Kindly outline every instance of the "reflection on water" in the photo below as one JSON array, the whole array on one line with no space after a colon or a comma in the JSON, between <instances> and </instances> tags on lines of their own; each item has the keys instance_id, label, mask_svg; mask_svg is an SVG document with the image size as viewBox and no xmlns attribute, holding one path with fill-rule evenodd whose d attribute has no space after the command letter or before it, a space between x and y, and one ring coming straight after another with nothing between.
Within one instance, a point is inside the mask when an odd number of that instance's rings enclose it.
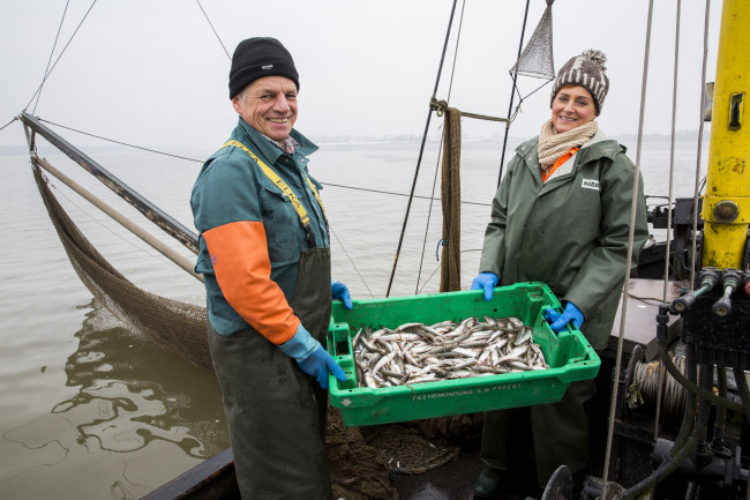
<instances>
[{"instance_id":1,"label":"reflection on water","mask_svg":"<svg viewBox=\"0 0 750 500\"><path fill-rule=\"evenodd\" d=\"M222 409L220 391L212 374L195 366L121 324L97 303L92 302L81 329L75 334L79 348L67 358L65 386L78 390L73 395L51 405L50 413L3 433L0 456L14 456L14 463L0 466L0 498L23 498L32 491L36 497L73 498L67 493L76 491L75 498L137 499L191 466L229 446L229 440ZM72 488L59 479L61 470L69 483L78 483ZM55 493L56 487L65 492L62 497Z\"/></svg>"},{"instance_id":2,"label":"reflection on water","mask_svg":"<svg viewBox=\"0 0 750 500\"><path fill-rule=\"evenodd\" d=\"M116 452L127 452L140 449L156 438L176 444L188 454L197 458L206 458L220 452L228 441L218 388L213 377L208 376L205 370L191 365L164 348L122 326L102 328L96 318L106 313L98 307L87 315L81 330L75 334L79 341L78 351L69 356L65 369L68 386L81 386L78 394L55 405L51 413L62 416L74 423L80 434L79 441L92 452L99 448Z\"/></svg>"}]
</instances>

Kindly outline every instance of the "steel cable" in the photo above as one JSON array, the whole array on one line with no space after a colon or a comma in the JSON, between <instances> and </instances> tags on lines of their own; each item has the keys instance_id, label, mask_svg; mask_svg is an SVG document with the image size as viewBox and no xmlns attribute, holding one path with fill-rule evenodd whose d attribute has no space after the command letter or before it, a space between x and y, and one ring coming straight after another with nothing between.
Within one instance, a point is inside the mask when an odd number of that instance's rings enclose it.
<instances>
[{"instance_id":1,"label":"steel cable","mask_svg":"<svg viewBox=\"0 0 750 500\"><path fill-rule=\"evenodd\" d=\"M27 104L23 109L24 112L31 103L37 96L40 92L46 80L57 65L68 47L80 29L84 22L87 18L97 1L98 0L93 0L93 1L89 8L86 12L71 36L66 44L63 48L52 66L43 78L43 80Z\"/></svg>"},{"instance_id":2,"label":"steel cable","mask_svg":"<svg viewBox=\"0 0 750 500\"><path fill-rule=\"evenodd\" d=\"M38 93L36 97L36 101L33 108L32 113L33 115L35 113L40 99L44 83L45 83L49 73L49 70L53 55L56 48L59 37L65 18L69 4L69 0L67 0L62 16L49 57L44 73L43 80Z\"/></svg>"},{"instance_id":3,"label":"steel cable","mask_svg":"<svg viewBox=\"0 0 750 500\"><path fill-rule=\"evenodd\" d=\"M11 120L1 127L0 128L0 132L6 128L15 121L18 120L18 117L13 117Z\"/></svg>"},{"instance_id":4,"label":"steel cable","mask_svg":"<svg viewBox=\"0 0 750 500\"><path fill-rule=\"evenodd\" d=\"M395 274L409 216L413 196L417 181L423 155L432 114L432 109L429 108L427 117L422 137L421 143L410 194L400 234L396 252L386 292L386 298L390 295L392 285ZM433 92L432 98L436 98L437 90L439 85L446 53L457 2L457 0L454 0L445 37L444 43Z\"/></svg>"},{"instance_id":5,"label":"steel cable","mask_svg":"<svg viewBox=\"0 0 750 500\"><path fill-rule=\"evenodd\" d=\"M42 122L77 133L105 141L124 146L156 154L197 163L203 163L203 160L158 150L109 138L50 121L36 116L38 121ZM355 186L350 186L322 181L320 183L326 186L372 193L396 196L407 197L411 196L418 199L433 200L433 199L440 200L433 196L415 195ZM462 200L461 204L485 207L490 207L492 203L483 203L466 200ZM19 118L15 117L1 128L0 131Z\"/></svg>"},{"instance_id":6,"label":"steel cable","mask_svg":"<svg viewBox=\"0 0 750 500\"><path fill-rule=\"evenodd\" d=\"M633 381L645 402L654 405L662 404L664 414L672 417L683 414L687 390L672 377L666 377L661 374L665 372L664 367L659 362L644 363L638 362L635 367ZM685 373L685 357L674 356L673 361L680 373ZM659 436L655 432L655 437Z\"/></svg>"},{"instance_id":7,"label":"steel cable","mask_svg":"<svg viewBox=\"0 0 750 500\"><path fill-rule=\"evenodd\" d=\"M677 0L676 14L674 61L673 89L670 146L670 159L668 189L668 207L673 207L673 186L675 138L678 81L679 53L681 0ZM666 303L668 290L669 268L671 263L670 252L672 237L672 232L668 229L672 227L672 211L670 208L667 212L667 233L665 253L665 265L663 283L663 302ZM659 438L659 424L661 417L662 391L666 377L665 370L659 369L659 393L657 397L656 404L654 424L654 437Z\"/></svg>"},{"instance_id":8,"label":"steel cable","mask_svg":"<svg viewBox=\"0 0 750 500\"><path fill-rule=\"evenodd\" d=\"M498 176L497 185L499 187L502 177L503 167L511 120L509 119L506 123L503 142L499 172ZM523 41L528 15L530 0L527 0L525 9L524 18L522 26L517 55L517 62L520 58L523 47ZM517 83L518 71L515 71L513 75L512 89L508 109L508 116L510 117L513 108L513 104Z\"/></svg>"},{"instance_id":9,"label":"steel cable","mask_svg":"<svg viewBox=\"0 0 750 500\"><path fill-rule=\"evenodd\" d=\"M205 161L203 160L197 159L161 151L113 139L87 132L37 117L38 121L50 124L67 130L98 139L128 147L161 155L185 160L193 162L202 163Z\"/></svg>"},{"instance_id":10,"label":"steel cable","mask_svg":"<svg viewBox=\"0 0 750 500\"><path fill-rule=\"evenodd\" d=\"M651 31L653 16L653 0L650 0L646 28L646 36L640 105L635 172L632 189L632 196L626 267L624 278L624 289L621 304L621 315L615 365L613 378L609 417L609 421L603 468L603 477L604 491L602 497L606 499L606 494L609 472L609 466L612 449L618 392L621 369L625 324L629 292L629 280L631 265L635 220L640 172L640 159L642 144L645 108L646 88L648 77L648 67L650 52Z\"/></svg>"},{"instance_id":11,"label":"steel cable","mask_svg":"<svg viewBox=\"0 0 750 500\"><path fill-rule=\"evenodd\" d=\"M226 47L218 33L200 2L200 0L196 0L196 4L197 3L205 18L208 23L223 49L228 58L231 62L231 57Z\"/></svg>"},{"instance_id":12,"label":"steel cable","mask_svg":"<svg viewBox=\"0 0 750 500\"><path fill-rule=\"evenodd\" d=\"M429 228L435 196L436 186L442 152L443 148L444 134L441 134L440 143L438 149L439 153L436 160L435 170L428 212L423 238L421 254L418 268L417 279L415 289L415 294L419 293L419 287L426 248ZM450 101L455 71L457 60L465 9L465 0L462 3L462 7L459 21L454 53L453 61L445 105L446 107ZM438 115L441 113L436 111Z\"/></svg>"},{"instance_id":13,"label":"steel cable","mask_svg":"<svg viewBox=\"0 0 750 500\"><path fill-rule=\"evenodd\" d=\"M694 236L691 243L691 260L690 271L691 269L690 284L691 290L693 290L695 279L695 274L697 254L697 241L698 197L698 193L703 188L699 188L702 151L703 133L704 129L703 104L706 98L706 72L708 48L708 37L710 14L710 0L706 0L706 4L704 18L704 33L701 84L702 93L701 97L699 129L698 137L695 184L693 203L692 233Z\"/></svg>"}]
</instances>

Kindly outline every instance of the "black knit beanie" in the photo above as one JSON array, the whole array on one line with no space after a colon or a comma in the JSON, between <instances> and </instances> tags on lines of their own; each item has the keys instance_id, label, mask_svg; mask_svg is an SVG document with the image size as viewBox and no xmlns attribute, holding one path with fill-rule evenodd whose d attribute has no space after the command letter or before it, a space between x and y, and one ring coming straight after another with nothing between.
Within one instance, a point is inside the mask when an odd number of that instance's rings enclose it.
<instances>
[{"instance_id":1,"label":"black knit beanie","mask_svg":"<svg viewBox=\"0 0 750 500\"><path fill-rule=\"evenodd\" d=\"M609 80L606 74L605 64L607 59L603 52L591 49L584 52L568 60L559 71L552 88L551 102L554 101L556 95L561 88L566 85L578 85L587 89L593 98L598 116L609 88Z\"/></svg>"},{"instance_id":2,"label":"black knit beanie","mask_svg":"<svg viewBox=\"0 0 750 500\"><path fill-rule=\"evenodd\" d=\"M247 86L257 79L267 76L283 76L292 80L299 90L299 78L291 54L277 39L269 37L254 37L241 41L234 51L229 78L229 88L230 100L238 94Z\"/></svg>"}]
</instances>

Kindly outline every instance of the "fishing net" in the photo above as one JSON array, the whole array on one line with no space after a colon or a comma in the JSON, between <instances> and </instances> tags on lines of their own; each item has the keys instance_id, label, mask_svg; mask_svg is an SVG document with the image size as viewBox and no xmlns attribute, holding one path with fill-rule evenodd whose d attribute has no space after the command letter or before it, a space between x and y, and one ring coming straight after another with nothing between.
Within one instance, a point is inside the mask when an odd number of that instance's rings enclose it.
<instances>
[{"instance_id":1,"label":"fishing net","mask_svg":"<svg viewBox=\"0 0 750 500\"><path fill-rule=\"evenodd\" d=\"M511 76L522 75L550 80L555 77L552 48L553 44L552 37L552 5L555 0L547 0L547 6L534 32L515 65L510 70Z\"/></svg>"},{"instance_id":2,"label":"fishing net","mask_svg":"<svg viewBox=\"0 0 750 500\"><path fill-rule=\"evenodd\" d=\"M205 308L152 294L134 285L115 269L95 248L81 232L61 206L42 177L39 166L35 164L34 173L39 190L51 219L70 261L81 280L95 297L99 301L118 318L200 366L212 369L208 348L206 334L207 313Z\"/></svg>"},{"instance_id":3,"label":"fishing net","mask_svg":"<svg viewBox=\"0 0 750 500\"><path fill-rule=\"evenodd\" d=\"M72 265L80 278L97 300L117 317L132 326L134 330L145 334L196 364L212 371L206 331L206 308L152 294L134 285L120 273L101 255L81 232L56 199L44 177L37 162L32 157L34 177L50 217ZM357 428L346 428L337 409L330 408L326 444L335 496L354 500L375 498L379 499L398 498L397 490L391 486L389 476L394 471L414 473L427 471L444 464L458 455L458 447L439 443L438 435L450 433L448 420L436 419L437 425L423 423L407 432L398 426L377 426L365 432L369 439Z\"/></svg>"}]
</instances>

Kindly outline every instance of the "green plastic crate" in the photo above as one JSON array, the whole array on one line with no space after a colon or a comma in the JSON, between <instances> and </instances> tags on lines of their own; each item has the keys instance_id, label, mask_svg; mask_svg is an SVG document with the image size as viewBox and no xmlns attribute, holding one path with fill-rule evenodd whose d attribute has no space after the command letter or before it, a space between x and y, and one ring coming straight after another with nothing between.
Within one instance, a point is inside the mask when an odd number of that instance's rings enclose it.
<instances>
[{"instance_id":1,"label":"green plastic crate","mask_svg":"<svg viewBox=\"0 0 750 500\"><path fill-rule=\"evenodd\" d=\"M347 381L342 383L331 376L329 390L331 405L341 409L344 423L349 426L370 425L430 418L549 403L560 401L570 382L594 378L599 371L600 359L580 331L569 326L567 331L556 334L550 329L542 313L548 305L562 311L559 301L544 283L526 282L495 289L492 301L484 301L482 290L466 291L383 299L355 300L353 310L346 310L338 300L333 305L326 347L346 373ZM494 318L516 316L533 329L533 340L540 345L550 369L484 376L373 389L357 387L351 339L361 327L395 327L408 322L434 323L446 320L460 321L473 315L482 321L483 314Z\"/></svg>"}]
</instances>

